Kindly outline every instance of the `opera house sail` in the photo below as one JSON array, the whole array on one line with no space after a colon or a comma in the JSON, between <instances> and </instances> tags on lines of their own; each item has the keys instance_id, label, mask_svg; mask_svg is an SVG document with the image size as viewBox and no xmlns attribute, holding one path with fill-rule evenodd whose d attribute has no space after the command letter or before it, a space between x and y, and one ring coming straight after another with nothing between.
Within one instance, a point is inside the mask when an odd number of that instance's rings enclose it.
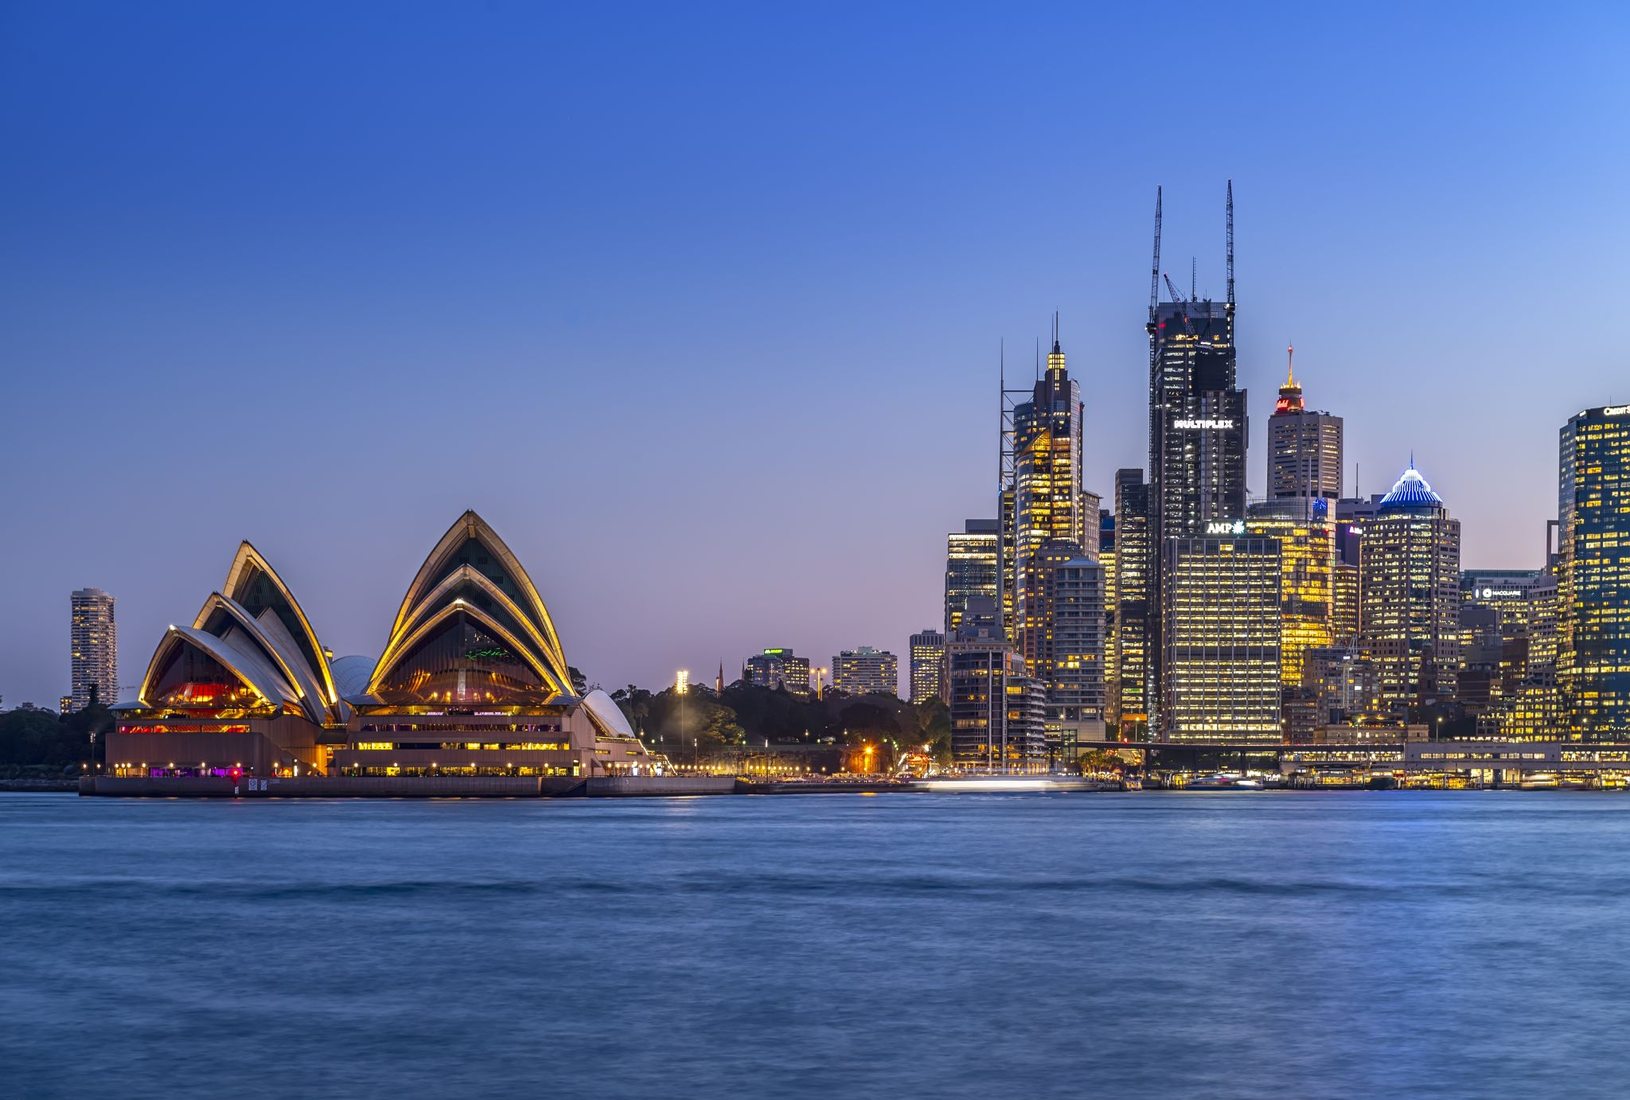
<instances>
[{"instance_id":1,"label":"opera house sail","mask_svg":"<svg viewBox=\"0 0 1630 1100\"><path fill-rule=\"evenodd\" d=\"M533 776L575 780L597 775L658 774L665 763L647 752L614 702L601 691L575 692L562 645L544 600L519 561L488 524L472 511L463 514L436 544L407 588L378 660L357 656L332 658L286 584L249 542L240 545L222 591L210 595L190 627L170 626L158 644L135 701L121 704L105 758L117 775L176 776L214 775L395 777L400 776Z\"/></svg>"}]
</instances>

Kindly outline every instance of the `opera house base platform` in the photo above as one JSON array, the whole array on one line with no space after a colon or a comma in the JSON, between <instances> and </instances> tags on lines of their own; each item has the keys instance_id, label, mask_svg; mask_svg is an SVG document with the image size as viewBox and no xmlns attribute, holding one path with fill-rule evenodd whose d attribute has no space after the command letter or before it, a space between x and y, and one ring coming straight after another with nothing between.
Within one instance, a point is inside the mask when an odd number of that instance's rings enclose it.
<instances>
[{"instance_id":1,"label":"opera house base platform","mask_svg":"<svg viewBox=\"0 0 1630 1100\"><path fill-rule=\"evenodd\" d=\"M675 797L737 793L737 779L729 776L601 776L586 779L566 776L448 776L374 777L364 776L240 777L206 776L85 776L79 781L80 796L187 798L511 798L606 797Z\"/></svg>"}]
</instances>

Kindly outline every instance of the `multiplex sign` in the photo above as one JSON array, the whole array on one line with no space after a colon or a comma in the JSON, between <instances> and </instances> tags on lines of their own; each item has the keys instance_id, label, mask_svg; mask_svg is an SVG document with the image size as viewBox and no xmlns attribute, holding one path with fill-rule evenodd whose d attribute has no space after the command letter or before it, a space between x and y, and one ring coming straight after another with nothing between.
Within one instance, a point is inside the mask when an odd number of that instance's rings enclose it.
<instances>
[{"instance_id":1,"label":"multiplex sign","mask_svg":"<svg viewBox=\"0 0 1630 1100\"><path fill-rule=\"evenodd\" d=\"M1232 430L1235 426L1235 420L1231 418L1186 418L1173 421L1175 428L1182 430Z\"/></svg>"}]
</instances>

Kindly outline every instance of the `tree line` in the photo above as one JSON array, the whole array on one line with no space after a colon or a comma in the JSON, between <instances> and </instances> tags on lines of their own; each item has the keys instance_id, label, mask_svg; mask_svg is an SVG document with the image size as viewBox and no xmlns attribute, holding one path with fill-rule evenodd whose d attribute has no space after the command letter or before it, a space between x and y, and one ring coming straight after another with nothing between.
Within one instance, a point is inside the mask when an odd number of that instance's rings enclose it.
<instances>
[{"instance_id":1,"label":"tree line","mask_svg":"<svg viewBox=\"0 0 1630 1100\"><path fill-rule=\"evenodd\" d=\"M35 773L46 772L78 773L81 764L91 760L93 734L99 738L112 728L113 718L107 707L95 702L82 710L60 715L53 711L25 703L20 706L0 713L0 772L13 779L26 769Z\"/></svg>"},{"instance_id":2,"label":"tree line","mask_svg":"<svg viewBox=\"0 0 1630 1100\"><path fill-rule=\"evenodd\" d=\"M720 693L705 685L692 684L682 697L671 687L655 692L631 684L610 693L648 748L690 746L693 740L701 751L720 747L803 744L888 745L901 752L927 745L934 756L948 755L950 728L946 707L937 699L912 704L887 694L853 695L830 689L823 698L795 696L781 687L769 688L737 680Z\"/></svg>"}]
</instances>

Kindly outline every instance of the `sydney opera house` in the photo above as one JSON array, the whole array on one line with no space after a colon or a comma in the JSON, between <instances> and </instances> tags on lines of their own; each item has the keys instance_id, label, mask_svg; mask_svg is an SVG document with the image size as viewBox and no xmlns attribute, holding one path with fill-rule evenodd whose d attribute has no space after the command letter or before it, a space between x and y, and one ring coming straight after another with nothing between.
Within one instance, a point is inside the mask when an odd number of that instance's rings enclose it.
<instances>
[{"instance_id":1,"label":"sydney opera house","mask_svg":"<svg viewBox=\"0 0 1630 1100\"><path fill-rule=\"evenodd\" d=\"M407 588L379 657L335 656L322 644L300 604L269 563L247 541L240 546L220 591L211 593L190 625L168 627L149 662L136 700L120 704L104 757L108 772L118 776L399 777L553 777L561 779L661 774L666 762L646 751L614 702L603 691L577 691L547 606L519 561L485 521L466 511L436 544Z\"/></svg>"}]
</instances>

